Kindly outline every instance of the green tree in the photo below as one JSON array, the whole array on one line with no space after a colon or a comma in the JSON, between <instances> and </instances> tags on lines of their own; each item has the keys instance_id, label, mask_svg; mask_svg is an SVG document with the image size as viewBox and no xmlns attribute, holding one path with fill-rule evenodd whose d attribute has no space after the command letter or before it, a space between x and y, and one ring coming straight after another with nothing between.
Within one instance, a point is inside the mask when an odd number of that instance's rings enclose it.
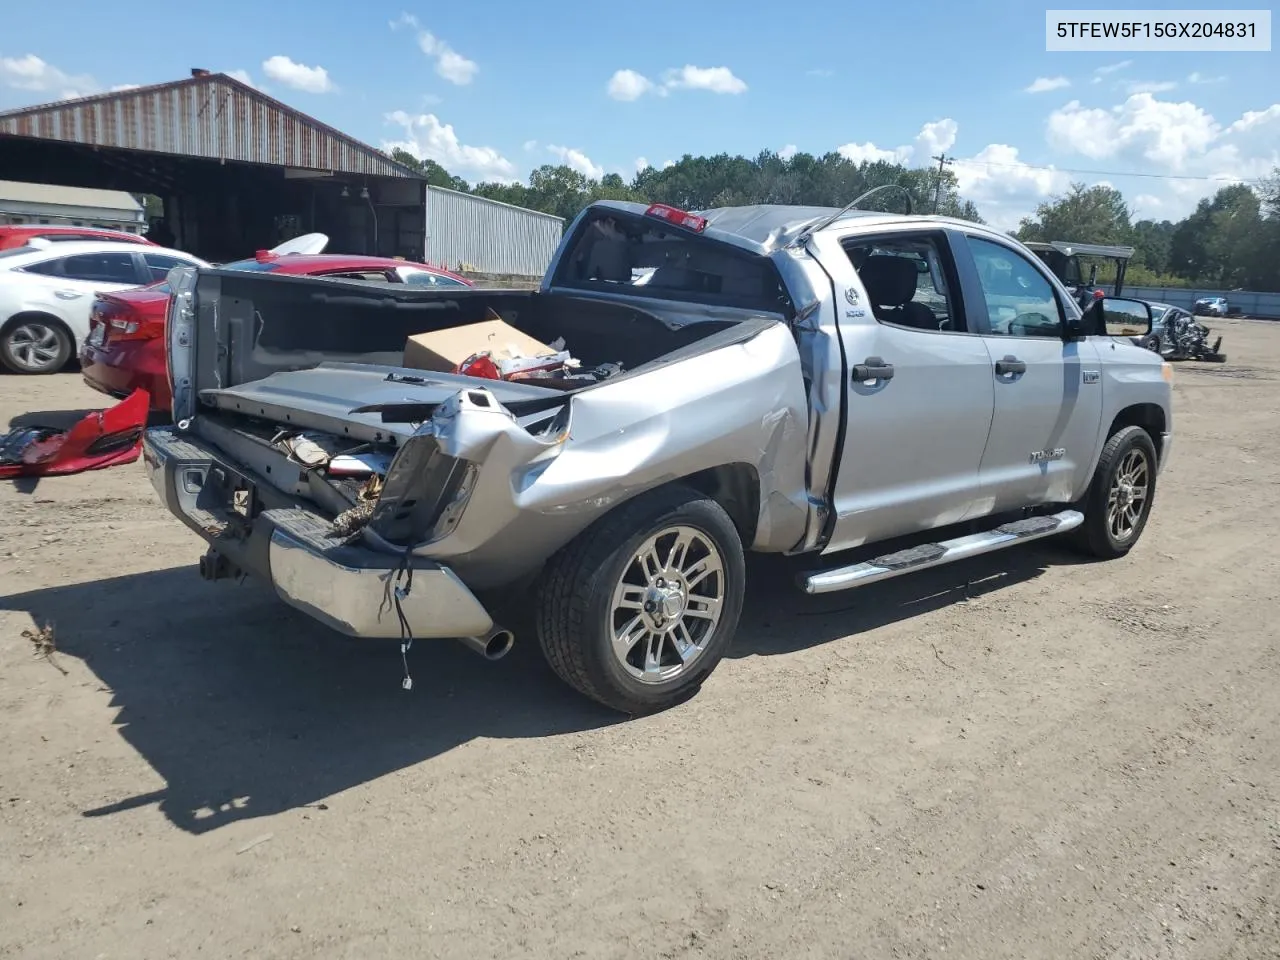
<instances>
[{"instance_id":1,"label":"green tree","mask_svg":"<svg viewBox=\"0 0 1280 960\"><path fill-rule=\"evenodd\" d=\"M1128 244L1131 238L1130 214L1122 194L1113 187L1101 185L1089 187L1081 183L1073 183L1067 193L1039 204L1033 217L1023 218L1015 235L1023 241L1066 241L1101 244Z\"/></svg>"}]
</instances>

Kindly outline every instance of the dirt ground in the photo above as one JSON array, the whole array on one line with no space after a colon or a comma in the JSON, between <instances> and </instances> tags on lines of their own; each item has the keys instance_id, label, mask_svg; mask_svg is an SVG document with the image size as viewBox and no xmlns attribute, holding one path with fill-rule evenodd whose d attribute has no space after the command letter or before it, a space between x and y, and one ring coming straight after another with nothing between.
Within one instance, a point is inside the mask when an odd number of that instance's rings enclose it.
<instances>
[{"instance_id":1,"label":"dirt ground","mask_svg":"<svg viewBox=\"0 0 1280 960\"><path fill-rule=\"evenodd\" d=\"M410 654L416 689L403 693L395 646L373 649L335 637L254 585L203 584L194 567L203 546L158 505L138 465L0 491L0 956L25 958L286 957L788 958L849 957L1255 958L1280 957L1280 324L1218 321L1228 364L1176 367L1176 447L1143 542L1122 562L1086 565L1049 543L848 593L809 599L794 592L777 562L759 562L737 647L694 701L657 717L627 722L578 698L549 674L527 633L506 660L489 664L450 641L420 642ZM0 427L25 413L105 405L71 373L43 379L0 377ZM57 652L42 660L22 631L52 622Z\"/></svg>"}]
</instances>

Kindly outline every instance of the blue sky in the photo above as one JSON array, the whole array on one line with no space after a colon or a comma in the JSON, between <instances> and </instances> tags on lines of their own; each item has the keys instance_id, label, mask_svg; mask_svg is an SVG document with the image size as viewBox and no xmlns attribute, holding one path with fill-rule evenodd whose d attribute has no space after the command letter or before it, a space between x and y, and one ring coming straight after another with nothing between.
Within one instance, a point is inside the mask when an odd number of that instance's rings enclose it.
<instances>
[{"instance_id":1,"label":"blue sky","mask_svg":"<svg viewBox=\"0 0 1280 960\"><path fill-rule=\"evenodd\" d=\"M940 149L955 157L963 191L991 221L1006 227L1074 179L1109 182L1123 190L1139 216L1177 218L1222 183L1123 176L1118 173L1254 178L1280 163L1280 63L1273 53L1046 53L1043 6L1012 1L895 3L811 2L761 8L756 16L742 2L653 0L609 15L603 5L567 0L548 10L510 1L444 5L243 2L171 6L155 21L127 13L128 6L63 0L57 20L38 4L8 4L0 44L0 108L185 77L191 66L233 72L301 110L377 146L402 145L470 180L524 178L535 165L564 160L590 174L617 171L629 178L642 158L657 166L688 153L839 150L856 159L886 156L921 164ZM1063 168L1103 171L1107 176L1069 174Z\"/></svg>"}]
</instances>

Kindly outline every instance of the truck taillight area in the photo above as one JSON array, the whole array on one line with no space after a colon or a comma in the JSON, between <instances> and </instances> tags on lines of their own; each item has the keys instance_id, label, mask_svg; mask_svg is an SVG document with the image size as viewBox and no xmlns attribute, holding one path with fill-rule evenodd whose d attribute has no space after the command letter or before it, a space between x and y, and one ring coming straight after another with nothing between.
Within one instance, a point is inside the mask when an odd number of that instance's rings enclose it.
<instances>
[{"instance_id":1,"label":"truck taillight area","mask_svg":"<svg viewBox=\"0 0 1280 960\"><path fill-rule=\"evenodd\" d=\"M707 219L665 204L656 203L649 206L645 215L660 219L677 226L699 233L703 232L707 225Z\"/></svg>"}]
</instances>

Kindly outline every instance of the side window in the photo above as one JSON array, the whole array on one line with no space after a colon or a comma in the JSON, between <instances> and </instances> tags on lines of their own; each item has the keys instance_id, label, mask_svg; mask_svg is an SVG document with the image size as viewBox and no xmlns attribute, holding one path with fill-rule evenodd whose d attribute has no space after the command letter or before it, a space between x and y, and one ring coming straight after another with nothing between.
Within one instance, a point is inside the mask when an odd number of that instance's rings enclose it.
<instances>
[{"instance_id":1,"label":"side window","mask_svg":"<svg viewBox=\"0 0 1280 960\"><path fill-rule=\"evenodd\" d=\"M939 250L939 240L930 236L905 236L846 244L845 249L866 290L874 316L880 322L935 332L965 332L964 318L950 289L945 262Z\"/></svg>"},{"instance_id":2,"label":"side window","mask_svg":"<svg viewBox=\"0 0 1280 960\"><path fill-rule=\"evenodd\" d=\"M1021 337L1060 337L1064 320L1061 305L1053 287L1029 260L1009 247L969 235L967 242L972 253L986 303L987 313L987 334Z\"/></svg>"},{"instance_id":3,"label":"side window","mask_svg":"<svg viewBox=\"0 0 1280 960\"><path fill-rule=\"evenodd\" d=\"M64 276L71 279L95 282L137 284L139 280L132 252L103 252L97 253L75 255L64 258L62 262Z\"/></svg>"},{"instance_id":4,"label":"side window","mask_svg":"<svg viewBox=\"0 0 1280 960\"><path fill-rule=\"evenodd\" d=\"M388 275L382 271L368 270L366 271L338 271L326 273L319 275L328 278L372 282L388 282Z\"/></svg>"},{"instance_id":5,"label":"side window","mask_svg":"<svg viewBox=\"0 0 1280 960\"><path fill-rule=\"evenodd\" d=\"M147 253L143 256L149 272L150 282L165 280L168 273L174 266L185 265L187 262L173 256Z\"/></svg>"},{"instance_id":6,"label":"side window","mask_svg":"<svg viewBox=\"0 0 1280 960\"><path fill-rule=\"evenodd\" d=\"M417 286L442 287L461 287L465 285L446 277L423 270L416 270L400 267L399 271L404 283Z\"/></svg>"},{"instance_id":7,"label":"side window","mask_svg":"<svg viewBox=\"0 0 1280 960\"><path fill-rule=\"evenodd\" d=\"M31 264L21 268L23 272L37 274L47 276L63 276L62 267L64 262L59 259L53 259Z\"/></svg>"}]
</instances>

